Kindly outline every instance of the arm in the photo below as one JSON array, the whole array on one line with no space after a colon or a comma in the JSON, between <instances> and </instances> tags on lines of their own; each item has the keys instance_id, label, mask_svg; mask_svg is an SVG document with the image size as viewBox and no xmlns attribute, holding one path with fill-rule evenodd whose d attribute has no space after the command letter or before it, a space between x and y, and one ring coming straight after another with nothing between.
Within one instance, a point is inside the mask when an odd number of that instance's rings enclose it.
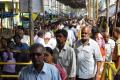
<instances>
[{"instance_id":1,"label":"arm","mask_svg":"<svg viewBox=\"0 0 120 80\"><path fill-rule=\"evenodd\" d=\"M111 59L113 54L114 54L115 44L114 39L111 44L111 47L112 51L110 57L111 55Z\"/></svg>"},{"instance_id":2,"label":"arm","mask_svg":"<svg viewBox=\"0 0 120 80\"><path fill-rule=\"evenodd\" d=\"M100 80L100 72L101 64L103 63L103 59L101 53L99 46L96 44L95 49L94 48L95 52L94 55L97 66L97 71L95 77L97 78L94 80ZM103 67L103 66L102 65L102 67Z\"/></svg>"},{"instance_id":3,"label":"arm","mask_svg":"<svg viewBox=\"0 0 120 80\"><path fill-rule=\"evenodd\" d=\"M118 58L118 63L116 64L118 64L117 68L119 71L120 67L120 55Z\"/></svg>"},{"instance_id":4,"label":"arm","mask_svg":"<svg viewBox=\"0 0 120 80\"><path fill-rule=\"evenodd\" d=\"M19 78L18 79L20 80L24 80L24 76L22 72L19 73Z\"/></svg>"},{"instance_id":5,"label":"arm","mask_svg":"<svg viewBox=\"0 0 120 80\"><path fill-rule=\"evenodd\" d=\"M21 80L30 80L27 78L27 74L25 68L26 67L22 68L23 69L19 72L19 76L18 79Z\"/></svg>"},{"instance_id":6,"label":"arm","mask_svg":"<svg viewBox=\"0 0 120 80\"><path fill-rule=\"evenodd\" d=\"M96 76L96 80L100 80L100 76L101 74L100 70L102 62L101 61L97 61L97 69Z\"/></svg>"},{"instance_id":7,"label":"arm","mask_svg":"<svg viewBox=\"0 0 120 80\"><path fill-rule=\"evenodd\" d=\"M72 50L71 53L71 58L72 56L71 61L72 59L71 66L71 71L69 75L69 79L67 80L74 80L76 76L76 56L74 50L75 49L70 49Z\"/></svg>"},{"instance_id":8,"label":"arm","mask_svg":"<svg viewBox=\"0 0 120 80\"><path fill-rule=\"evenodd\" d=\"M120 69L120 43L118 44L117 45L117 53L118 58L117 61L118 59L117 63L118 61L117 65L117 69Z\"/></svg>"}]
</instances>

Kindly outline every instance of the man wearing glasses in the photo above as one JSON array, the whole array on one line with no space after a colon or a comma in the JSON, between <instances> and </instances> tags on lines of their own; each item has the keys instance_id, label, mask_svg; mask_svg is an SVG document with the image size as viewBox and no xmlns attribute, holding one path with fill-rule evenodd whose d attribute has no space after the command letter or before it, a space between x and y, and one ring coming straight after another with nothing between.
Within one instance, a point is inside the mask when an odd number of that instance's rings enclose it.
<instances>
[{"instance_id":1,"label":"man wearing glasses","mask_svg":"<svg viewBox=\"0 0 120 80\"><path fill-rule=\"evenodd\" d=\"M19 80L61 80L59 73L56 67L52 65L48 64L43 61L44 59L45 48L40 44L33 44L30 48L30 57L32 60L32 64L26 67L21 70Z\"/></svg>"}]
</instances>

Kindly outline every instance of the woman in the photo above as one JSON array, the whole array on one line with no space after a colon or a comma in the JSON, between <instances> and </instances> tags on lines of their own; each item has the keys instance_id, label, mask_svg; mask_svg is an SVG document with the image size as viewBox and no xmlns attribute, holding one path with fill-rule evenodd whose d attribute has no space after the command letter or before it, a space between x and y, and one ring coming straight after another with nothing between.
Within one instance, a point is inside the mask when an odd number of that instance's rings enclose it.
<instances>
[{"instance_id":1,"label":"woman","mask_svg":"<svg viewBox=\"0 0 120 80\"><path fill-rule=\"evenodd\" d=\"M12 50L14 46L13 42L8 40L7 42L6 40L6 48L5 49L2 53L2 61L5 62L12 63L16 63L16 61L14 57L14 52L13 54ZM16 65L14 64L4 64L2 70L2 74L9 75L9 74L13 75L16 74L16 70L15 69ZM17 78L9 78L5 77L7 78L3 78L3 80L17 80Z\"/></svg>"},{"instance_id":2,"label":"woman","mask_svg":"<svg viewBox=\"0 0 120 80\"><path fill-rule=\"evenodd\" d=\"M46 48L46 52L44 56L44 61L50 64L51 64L55 65L60 73L61 79L63 80L67 80L67 73L65 69L59 64L54 64L54 58L53 54L54 54L51 48L49 47L44 47Z\"/></svg>"}]
</instances>

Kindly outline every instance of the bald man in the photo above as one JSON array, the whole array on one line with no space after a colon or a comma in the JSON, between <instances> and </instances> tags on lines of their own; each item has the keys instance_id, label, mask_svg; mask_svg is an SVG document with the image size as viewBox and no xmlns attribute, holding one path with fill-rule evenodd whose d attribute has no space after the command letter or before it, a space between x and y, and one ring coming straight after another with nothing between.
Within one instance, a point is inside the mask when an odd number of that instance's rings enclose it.
<instances>
[{"instance_id":1,"label":"bald man","mask_svg":"<svg viewBox=\"0 0 120 80\"><path fill-rule=\"evenodd\" d=\"M115 45L115 41L112 39L110 39L110 37L109 33L105 32L103 33L103 37L105 41L105 48L106 54L105 61L111 62L112 60L112 56Z\"/></svg>"},{"instance_id":2,"label":"bald man","mask_svg":"<svg viewBox=\"0 0 120 80\"><path fill-rule=\"evenodd\" d=\"M77 79L75 80L94 80L95 77L95 80L99 80L100 78L100 69L101 63L103 60L101 54L100 49L97 43L97 42L90 38L91 30L91 28L89 27L83 27L81 33L81 40L80 40L76 42L76 46L75 50L77 57L77 62L76 60L77 64Z\"/></svg>"}]
</instances>

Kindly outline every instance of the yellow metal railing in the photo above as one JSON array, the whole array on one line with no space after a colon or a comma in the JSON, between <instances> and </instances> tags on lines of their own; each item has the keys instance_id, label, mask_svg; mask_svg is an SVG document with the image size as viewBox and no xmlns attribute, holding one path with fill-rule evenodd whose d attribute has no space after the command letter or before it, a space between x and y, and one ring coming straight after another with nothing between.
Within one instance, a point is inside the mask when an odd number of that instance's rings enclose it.
<instances>
[{"instance_id":1,"label":"yellow metal railing","mask_svg":"<svg viewBox=\"0 0 120 80\"><path fill-rule=\"evenodd\" d=\"M26 63L20 62L0 62L0 65L8 64L12 64L21 65L29 65L33 62L29 61L31 62L24 62Z\"/></svg>"},{"instance_id":2,"label":"yellow metal railing","mask_svg":"<svg viewBox=\"0 0 120 80\"><path fill-rule=\"evenodd\" d=\"M32 64L32 61L28 61L30 62L0 62L0 65L7 65L5 64L13 65L11 64L20 65L28 65ZM3 78L18 78L20 76L17 74L13 75L9 74L4 74L0 73L0 79ZM11 52L19 53L17 54L21 53L19 54L24 53L30 54L29 53L29 51L27 50L14 50ZM4 51L6 49L0 49L0 51Z\"/></svg>"},{"instance_id":3,"label":"yellow metal railing","mask_svg":"<svg viewBox=\"0 0 120 80\"><path fill-rule=\"evenodd\" d=\"M18 75L0 75L0 78L18 78L20 76Z\"/></svg>"},{"instance_id":4,"label":"yellow metal railing","mask_svg":"<svg viewBox=\"0 0 120 80\"><path fill-rule=\"evenodd\" d=\"M101 75L101 79L99 80L106 80L107 77L107 80L113 80L113 74L114 76L117 72L117 70L114 63L112 62L105 62L103 71ZM23 65L29 65L33 63L31 61L29 62L24 63L20 62L15 62L17 63L9 62L0 62L0 65L6 64L10 64ZM18 75L7 75L9 74L5 75L6 74L2 75L4 74L0 74L0 78L17 78L20 76Z\"/></svg>"},{"instance_id":5,"label":"yellow metal railing","mask_svg":"<svg viewBox=\"0 0 120 80\"><path fill-rule=\"evenodd\" d=\"M114 76L115 74L116 76L117 70L114 63L112 62L105 62L103 71L101 75L101 79L99 80L107 80L105 79L109 80L113 80Z\"/></svg>"},{"instance_id":6,"label":"yellow metal railing","mask_svg":"<svg viewBox=\"0 0 120 80\"><path fill-rule=\"evenodd\" d=\"M15 62L17 63L13 62L0 62L0 65L9 64L10 64L23 65L28 65L32 64L32 61L28 62L24 62L26 63L20 62ZM5 75L6 74L2 75L4 74L0 74L0 78L18 78L20 76L16 74L17 75L7 75L9 74Z\"/></svg>"}]
</instances>

